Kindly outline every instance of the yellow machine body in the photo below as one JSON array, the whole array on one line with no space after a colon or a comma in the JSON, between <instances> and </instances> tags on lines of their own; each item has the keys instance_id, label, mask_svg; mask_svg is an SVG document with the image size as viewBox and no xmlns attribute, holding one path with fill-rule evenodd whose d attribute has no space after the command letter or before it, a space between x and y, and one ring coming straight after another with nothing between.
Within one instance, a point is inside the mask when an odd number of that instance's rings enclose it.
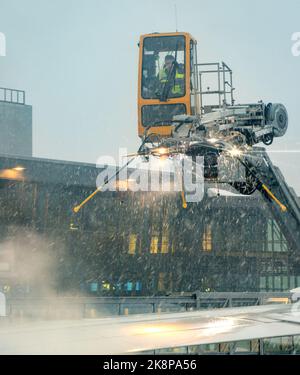
<instances>
[{"instance_id":1,"label":"yellow machine body","mask_svg":"<svg viewBox=\"0 0 300 375\"><path fill-rule=\"evenodd\" d=\"M158 33L141 35L139 45L139 64L138 87L138 134L141 138L147 128L150 132L162 136L169 136L171 133L172 125L171 121L174 115L199 113L199 100L198 89L196 40L188 33L182 32L174 33ZM165 88L161 78L164 73L166 56L172 56L176 64L176 77L174 76L173 82L168 82L169 90L163 99L162 92ZM180 83L176 85L175 78L180 77Z\"/></svg>"}]
</instances>

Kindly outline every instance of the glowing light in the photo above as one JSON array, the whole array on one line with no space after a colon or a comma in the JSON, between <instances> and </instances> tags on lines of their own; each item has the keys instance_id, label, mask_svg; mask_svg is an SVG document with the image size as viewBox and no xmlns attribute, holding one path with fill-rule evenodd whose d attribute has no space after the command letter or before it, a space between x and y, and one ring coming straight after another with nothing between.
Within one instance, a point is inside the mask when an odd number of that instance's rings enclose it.
<instances>
[{"instance_id":1,"label":"glowing light","mask_svg":"<svg viewBox=\"0 0 300 375\"><path fill-rule=\"evenodd\" d=\"M158 333L162 331L161 328L157 327L145 327L143 330L144 333L147 334Z\"/></svg>"},{"instance_id":2,"label":"glowing light","mask_svg":"<svg viewBox=\"0 0 300 375\"><path fill-rule=\"evenodd\" d=\"M242 151L236 147L233 147L232 149L228 151L229 153L232 157L236 157L242 155Z\"/></svg>"},{"instance_id":3,"label":"glowing light","mask_svg":"<svg viewBox=\"0 0 300 375\"><path fill-rule=\"evenodd\" d=\"M22 180L24 179L23 172L22 170L17 170L13 168L11 169L4 169L0 170L0 178L4 179L17 180Z\"/></svg>"},{"instance_id":4,"label":"glowing light","mask_svg":"<svg viewBox=\"0 0 300 375\"><path fill-rule=\"evenodd\" d=\"M70 223L70 230L78 230L78 226L77 228L73 223Z\"/></svg>"},{"instance_id":5,"label":"glowing light","mask_svg":"<svg viewBox=\"0 0 300 375\"><path fill-rule=\"evenodd\" d=\"M269 298L267 299L267 303L277 303L288 304L289 302L289 298L287 297L272 297L274 298Z\"/></svg>"},{"instance_id":6,"label":"glowing light","mask_svg":"<svg viewBox=\"0 0 300 375\"><path fill-rule=\"evenodd\" d=\"M128 190L129 186L129 184L127 180L120 180L116 182L116 188L122 190Z\"/></svg>"},{"instance_id":7,"label":"glowing light","mask_svg":"<svg viewBox=\"0 0 300 375\"><path fill-rule=\"evenodd\" d=\"M219 140L216 138L211 138L207 140L207 141L211 143L215 143Z\"/></svg>"},{"instance_id":8,"label":"glowing light","mask_svg":"<svg viewBox=\"0 0 300 375\"><path fill-rule=\"evenodd\" d=\"M169 152L168 148L163 147L159 147L161 148L158 148L154 150L153 151L153 155L162 156L167 155Z\"/></svg>"},{"instance_id":9,"label":"glowing light","mask_svg":"<svg viewBox=\"0 0 300 375\"><path fill-rule=\"evenodd\" d=\"M116 188L117 190L126 191L130 189L130 186L136 181L133 179L129 179L125 180L120 180L116 181Z\"/></svg>"},{"instance_id":10,"label":"glowing light","mask_svg":"<svg viewBox=\"0 0 300 375\"><path fill-rule=\"evenodd\" d=\"M220 333L231 331L234 325L234 320L230 318L231 319L221 319L210 322L206 325L201 333L201 336L209 336L214 335Z\"/></svg>"},{"instance_id":11,"label":"glowing light","mask_svg":"<svg viewBox=\"0 0 300 375\"><path fill-rule=\"evenodd\" d=\"M159 166L163 168L163 167L167 165L168 159L169 158L165 155L161 156L160 156L158 164L159 164Z\"/></svg>"},{"instance_id":12,"label":"glowing light","mask_svg":"<svg viewBox=\"0 0 300 375\"><path fill-rule=\"evenodd\" d=\"M13 168L14 170L19 172L25 170L26 168L21 166L17 166Z\"/></svg>"},{"instance_id":13,"label":"glowing light","mask_svg":"<svg viewBox=\"0 0 300 375\"><path fill-rule=\"evenodd\" d=\"M103 290L110 290L110 284L107 282L102 282L102 286Z\"/></svg>"}]
</instances>

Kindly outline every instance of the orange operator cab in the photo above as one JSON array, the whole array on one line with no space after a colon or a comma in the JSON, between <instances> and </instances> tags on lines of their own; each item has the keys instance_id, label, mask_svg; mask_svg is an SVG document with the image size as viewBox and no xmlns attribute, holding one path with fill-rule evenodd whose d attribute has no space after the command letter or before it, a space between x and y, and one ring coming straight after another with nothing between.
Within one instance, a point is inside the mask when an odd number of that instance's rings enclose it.
<instances>
[{"instance_id":1,"label":"orange operator cab","mask_svg":"<svg viewBox=\"0 0 300 375\"><path fill-rule=\"evenodd\" d=\"M173 116L184 114L190 115L199 113L199 101L197 71L197 61L196 41L189 33L181 32L171 33L157 33L144 35L140 36L139 49L138 105L138 134L141 138L147 130L161 136L169 136L171 133Z\"/></svg>"}]
</instances>

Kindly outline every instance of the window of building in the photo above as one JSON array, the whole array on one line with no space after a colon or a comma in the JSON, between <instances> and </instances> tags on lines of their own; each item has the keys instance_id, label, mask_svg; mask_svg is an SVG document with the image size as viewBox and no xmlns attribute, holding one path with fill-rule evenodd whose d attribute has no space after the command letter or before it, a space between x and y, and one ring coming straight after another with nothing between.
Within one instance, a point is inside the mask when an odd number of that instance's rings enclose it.
<instances>
[{"instance_id":1,"label":"window of building","mask_svg":"<svg viewBox=\"0 0 300 375\"><path fill-rule=\"evenodd\" d=\"M246 340L244 341L239 341L235 343L234 348L235 346L234 351L238 353L241 352L249 352L251 351L250 346L250 340Z\"/></svg>"},{"instance_id":2,"label":"window of building","mask_svg":"<svg viewBox=\"0 0 300 375\"><path fill-rule=\"evenodd\" d=\"M273 290L274 286L273 288L273 276L268 276L267 279L267 289L269 290Z\"/></svg>"},{"instance_id":3,"label":"window of building","mask_svg":"<svg viewBox=\"0 0 300 375\"><path fill-rule=\"evenodd\" d=\"M169 236L167 235L163 235L162 238L161 249L161 253L164 254L168 253L169 249Z\"/></svg>"},{"instance_id":4,"label":"window of building","mask_svg":"<svg viewBox=\"0 0 300 375\"><path fill-rule=\"evenodd\" d=\"M261 276L260 279L260 289L261 291L265 291L267 289L266 282L266 278L265 276Z\"/></svg>"},{"instance_id":5,"label":"window of building","mask_svg":"<svg viewBox=\"0 0 300 375\"><path fill-rule=\"evenodd\" d=\"M281 290L281 277L279 276L275 276L274 279L274 289L277 290Z\"/></svg>"},{"instance_id":6,"label":"window of building","mask_svg":"<svg viewBox=\"0 0 300 375\"><path fill-rule=\"evenodd\" d=\"M168 348L157 349L155 350L155 354L160 354L158 355L167 354L187 354L188 350L188 347L186 346L182 347Z\"/></svg>"},{"instance_id":7,"label":"window of building","mask_svg":"<svg viewBox=\"0 0 300 375\"><path fill-rule=\"evenodd\" d=\"M291 289L295 288L295 276L290 276L289 279L289 289Z\"/></svg>"},{"instance_id":8,"label":"window of building","mask_svg":"<svg viewBox=\"0 0 300 375\"><path fill-rule=\"evenodd\" d=\"M133 234L130 234L129 239L128 255L129 254L134 255L136 252L137 239L137 235Z\"/></svg>"},{"instance_id":9,"label":"window of building","mask_svg":"<svg viewBox=\"0 0 300 375\"><path fill-rule=\"evenodd\" d=\"M109 283L105 281L103 282L102 283L102 290L110 290L110 283Z\"/></svg>"},{"instance_id":10,"label":"window of building","mask_svg":"<svg viewBox=\"0 0 300 375\"><path fill-rule=\"evenodd\" d=\"M264 351L266 354L269 353L279 353L281 350L281 338L279 337L275 337L273 338L267 338L263 340L263 345Z\"/></svg>"},{"instance_id":11,"label":"window of building","mask_svg":"<svg viewBox=\"0 0 300 375\"><path fill-rule=\"evenodd\" d=\"M189 346L188 349L188 354L194 354L192 355L202 354L202 346L200 345L191 345L193 346Z\"/></svg>"},{"instance_id":12,"label":"window of building","mask_svg":"<svg viewBox=\"0 0 300 375\"><path fill-rule=\"evenodd\" d=\"M129 292L131 292L133 289L133 283L131 281L127 281L129 282L125 283L125 290Z\"/></svg>"},{"instance_id":13,"label":"window of building","mask_svg":"<svg viewBox=\"0 0 300 375\"><path fill-rule=\"evenodd\" d=\"M97 282L94 282L90 283L90 291L93 292L97 292L98 290L98 284Z\"/></svg>"},{"instance_id":14,"label":"window of building","mask_svg":"<svg viewBox=\"0 0 300 375\"><path fill-rule=\"evenodd\" d=\"M300 335L297 335L293 337L294 345L294 350L295 354L300 354Z\"/></svg>"},{"instance_id":15,"label":"window of building","mask_svg":"<svg viewBox=\"0 0 300 375\"><path fill-rule=\"evenodd\" d=\"M283 291L288 290L289 290L288 281L288 276L282 276L282 289Z\"/></svg>"},{"instance_id":16,"label":"window of building","mask_svg":"<svg viewBox=\"0 0 300 375\"><path fill-rule=\"evenodd\" d=\"M137 280L136 285L135 287L136 291L141 291L142 287L142 285L140 281L138 281Z\"/></svg>"},{"instance_id":17,"label":"window of building","mask_svg":"<svg viewBox=\"0 0 300 375\"><path fill-rule=\"evenodd\" d=\"M272 220L270 220L268 221L267 230L267 251L273 251L273 224Z\"/></svg>"},{"instance_id":18,"label":"window of building","mask_svg":"<svg viewBox=\"0 0 300 375\"><path fill-rule=\"evenodd\" d=\"M260 349L260 343L258 339L253 339L255 340L251 340L251 352L255 353L259 353Z\"/></svg>"},{"instance_id":19,"label":"window of building","mask_svg":"<svg viewBox=\"0 0 300 375\"><path fill-rule=\"evenodd\" d=\"M151 254L157 254L158 252L158 244L159 240L158 236L152 236L151 240L150 251Z\"/></svg>"},{"instance_id":20,"label":"window of building","mask_svg":"<svg viewBox=\"0 0 300 375\"><path fill-rule=\"evenodd\" d=\"M293 341L292 336L283 336L285 337L281 337L281 352L287 354L291 352L293 348Z\"/></svg>"},{"instance_id":21,"label":"window of building","mask_svg":"<svg viewBox=\"0 0 300 375\"><path fill-rule=\"evenodd\" d=\"M230 343L221 343L219 349L221 353L230 353Z\"/></svg>"},{"instance_id":22,"label":"window of building","mask_svg":"<svg viewBox=\"0 0 300 375\"><path fill-rule=\"evenodd\" d=\"M267 251L282 252L287 252L288 250L287 242L275 220L268 220L267 239Z\"/></svg>"},{"instance_id":23,"label":"window of building","mask_svg":"<svg viewBox=\"0 0 300 375\"><path fill-rule=\"evenodd\" d=\"M206 353L215 353L219 352L219 344L213 343L215 344L204 344L202 347L203 352Z\"/></svg>"},{"instance_id":24,"label":"window of building","mask_svg":"<svg viewBox=\"0 0 300 375\"><path fill-rule=\"evenodd\" d=\"M212 234L211 225L206 225L203 235L202 240L202 247L203 251L207 251L208 252L212 251Z\"/></svg>"}]
</instances>

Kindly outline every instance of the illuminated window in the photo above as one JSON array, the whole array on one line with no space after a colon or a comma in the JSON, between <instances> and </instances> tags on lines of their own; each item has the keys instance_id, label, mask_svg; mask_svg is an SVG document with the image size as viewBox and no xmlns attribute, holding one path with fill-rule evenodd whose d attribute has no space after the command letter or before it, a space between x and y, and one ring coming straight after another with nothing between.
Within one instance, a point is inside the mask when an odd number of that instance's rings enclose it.
<instances>
[{"instance_id":1,"label":"illuminated window","mask_svg":"<svg viewBox=\"0 0 300 375\"><path fill-rule=\"evenodd\" d=\"M110 290L110 284L108 282L104 281L102 283L102 290Z\"/></svg>"},{"instance_id":2,"label":"illuminated window","mask_svg":"<svg viewBox=\"0 0 300 375\"><path fill-rule=\"evenodd\" d=\"M152 236L151 241L150 249L150 253L155 254L159 253L158 252L158 240L159 240L158 236Z\"/></svg>"},{"instance_id":3,"label":"illuminated window","mask_svg":"<svg viewBox=\"0 0 300 375\"><path fill-rule=\"evenodd\" d=\"M169 236L162 236L161 252L161 253L165 254L168 253L169 249Z\"/></svg>"},{"instance_id":4,"label":"illuminated window","mask_svg":"<svg viewBox=\"0 0 300 375\"><path fill-rule=\"evenodd\" d=\"M141 291L142 287L141 282L139 281L136 282L136 286L135 290L137 291Z\"/></svg>"},{"instance_id":5,"label":"illuminated window","mask_svg":"<svg viewBox=\"0 0 300 375\"><path fill-rule=\"evenodd\" d=\"M90 291L93 292L97 292L98 290L98 283L94 282L90 284Z\"/></svg>"},{"instance_id":6,"label":"illuminated window","mask_svg":"<svg viewBox=\"0 0 300 375\"><path fill-rule=\"evenodd\" d=\"M129 292L131 292L133 289L133 283L131 281L127 281L129 282L125 283L125 290Z\"/></svg>"},{"instance_id":7,"label":"illuminated window","mask_svg":"<svg viewBox=\"0 0 300 375\"><path fill-rule=\"evenodd\" d=\"M212 251L212 236L211 225L207 225L203 234L202 243L202 247L203 251L207 251L208 252Z\"/></svg>"},{"instance_id":8,"label":"illuminated window","mask_svg":"<svg viewBox=\"0 0 300 375\"><path fill-rule=\"evenodd\" d=\"M130 234L129 238L129 242L128 253L132 255L134 255L136 251L137 239L137 235L133 234Z\"/></svg>"}]
</instances>

